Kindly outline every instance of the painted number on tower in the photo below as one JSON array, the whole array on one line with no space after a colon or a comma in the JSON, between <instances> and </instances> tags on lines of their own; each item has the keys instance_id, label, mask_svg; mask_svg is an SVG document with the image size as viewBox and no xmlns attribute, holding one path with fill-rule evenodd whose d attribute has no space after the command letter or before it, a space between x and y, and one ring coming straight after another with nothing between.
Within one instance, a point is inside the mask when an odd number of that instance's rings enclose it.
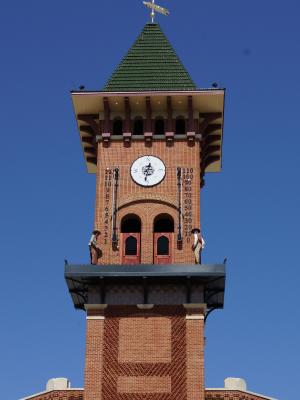
<instances>
[{"instance_id":1,"label":"painted number on tower","mask_svg":"<svg viewBox=\"0 0 300 400\"><path fill-rule=\"evenodd\" d=\"M188 244L190 241L192 227L193 215L193 208L192 189L193 185L192 185L194 177L194 172L193 168L182 168L183 190L183 204L184 226L184 235Z\"/></svg>"},{"instance_id":2,"label":"painted number on tower","mask_svg":"<svg viewBox=\"0 0 300 400\"><path fill-rule=\"evenodd\" d=\"M112 181L113 171L110 169L106 169L105 172L104 197L104 244L108 244L109 232L109 226L110 216L109 218L110 202L111 195Z\"/></svg>"}]
</instances>

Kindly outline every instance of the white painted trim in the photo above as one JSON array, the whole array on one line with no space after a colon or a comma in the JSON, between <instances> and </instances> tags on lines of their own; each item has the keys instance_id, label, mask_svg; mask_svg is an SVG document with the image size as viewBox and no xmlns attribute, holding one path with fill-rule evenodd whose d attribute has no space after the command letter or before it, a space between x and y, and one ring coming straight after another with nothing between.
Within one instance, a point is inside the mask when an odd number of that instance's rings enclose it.
<instances>
[{"instance_id":1,"label":"white painted trim","mask_svg":"<svg viewBox=\"0 0 300 400\"><path fill-rule=\"evenodd\" d=\"M231 389L223 388L205 388L205 391L226 391L246 393L252 395L260 397L267 400L277 400L277 399L269 397L268 397L264 395L249 391L244 391Z\"/></svg>"},{"instance_id":2,"label":"white painted trim","mask_svg":"<svg viewBox=\"0 0 300 400\"><path fill-rule=\"evenodd\" d=\"M204 320L204 316L202 315L187 315L186 318L186 320Z\"/></svg>"},{"instance_id":3,"label":"white painted trim","mask_svg":"<svg viewBox=\"0 0 300 400\"><path fill-rule=\"evenodd\" d=\"M110 97L114 97L118 95L129 97L135 96L138 97L152 96L152 97L164 95L204 95L208 94L215 95L225 95L225 89L223 88L214 89L210 88L202 88L204 89L189 90L188 92L184 90L180 90L150 91L144 91L122 92L115 92L93 91L71 91L71 96L95 96Z\"/></svg>"},{"instance_id":4,"label":"white painted trim","mask_svg":"<svg viewBox=\"0 0 300 400\"><path fill-rule=\"evenodd\" d=\"M84 389L82 388L66 388L68 389L56 390L46 391L40 392L30 396L19 399L20 400L28 400L38 396L45 395L43 394L48 394L52 392L63 391L84 391Z\"/></svg>"},{"instance_id":5,"label":"white painted trim","mask_svg":"<svg viewBox=\"0 0 300 400\"><path fill-rule=\"evenodd\" d=\"M89 320L105 320L105 316L87 316L86 319Z\"/></svg>"}]
</instances>

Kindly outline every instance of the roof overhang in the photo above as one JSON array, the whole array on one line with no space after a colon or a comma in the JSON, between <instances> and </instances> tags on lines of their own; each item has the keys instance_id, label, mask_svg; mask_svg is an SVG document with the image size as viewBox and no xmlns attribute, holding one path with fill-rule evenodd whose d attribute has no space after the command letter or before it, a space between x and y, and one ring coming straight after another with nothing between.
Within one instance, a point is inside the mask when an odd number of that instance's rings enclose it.
<instances>
[{"instance_id":1,"label":"roof overhang","mask_svg":"<svg viewBox=\"0 0 300 400\"><path fill-rule=\"evenodd\" d=\"M201 89L193 91L151 91L121 92L87 91L72 91L71 94L76 115L79 114L96 114L104 111L103 99L108 97L112 111L125 111L125 106L123 102L117 102L122 97L129 97L133 108L141 109L143 104L143 99L149 97L162 102L153 104L154 109L160 109L167 104L166 98L169 96L173 97L178 102L173 103L174 110L186 110L187 96L193 96L193 108L201 113L216 112L223 112L224 106L225 89ZM141 102L137 104L140 100Z\"/></svg>"},{"instance_id":2,"label":"roof overhang","mask_svg":"<svg viewBox=\"0 0 300 400\"><path fill-rule=\"evenodd\" d=\"M84 310L87 305L97 304L120 305L145 304L164 305L176 305L202 303L209 309L223 308L225 285L225 265L221 264L207 265L191 265L187 264L155 265L142 264L136 265L67 265L65 267L65 277L75 308Z\"/></svg>"},{"instance_id":3,"label":"roof overhang","mask_svg":"<svg viewBox=\"0 0 300 400\"><path fill-rule=\"evenodd\" d=\"M125 102L123 99L128 98L131 112L140 112L146 108L146 98L150 98L152 112L167 110L167 98L171 96L172 102L172 108L174 112L185 112L188 108L188 99L191 95L193 102L193 109L194 113L199 113L200 124L205 121L205 116L209 115L218 114L219 118L215 118L211 121L210 130L217 139L210 148L212 149L210 156L212 161L205 166L205 172L220 172L222 164L222 149L223 135L224 113L225 89L198 89L200 90L177 91L147 91L125 92L85 91L72 91L71 95L81 141L87 165L88 172L92 173L96 173L96 167L90 152L94 152L92 148L86 146L87 141L91 140L88 133L84 128L83 120L79 116L86 115L92 116L96 119L102 119L105 109L105 100L108 104L111 112L116 114L125 112ZM137 140L141 139L140 137L132 138Z\"/></svg>"}]
</instances>

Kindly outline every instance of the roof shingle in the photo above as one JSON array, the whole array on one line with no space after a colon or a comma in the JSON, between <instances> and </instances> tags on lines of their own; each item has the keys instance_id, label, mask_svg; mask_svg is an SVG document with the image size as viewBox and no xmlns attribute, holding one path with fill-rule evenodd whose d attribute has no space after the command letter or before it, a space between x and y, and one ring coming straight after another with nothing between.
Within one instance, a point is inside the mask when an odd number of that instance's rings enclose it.
<instances>
[{"instance_id":1,"label":"roof shingle","mask_svg":"<svg viewBox=\"0 0 300 400\"><path fill-rule=\"evenodd\" d=\"M155 23L150 23L145 25L144 29L112 75L110 79L104 87L103 91L129 91L164 90L195 90L196 87L190 76L184 67L170 43L162 31L159 25Z\"/></svg>"}]
</instances>

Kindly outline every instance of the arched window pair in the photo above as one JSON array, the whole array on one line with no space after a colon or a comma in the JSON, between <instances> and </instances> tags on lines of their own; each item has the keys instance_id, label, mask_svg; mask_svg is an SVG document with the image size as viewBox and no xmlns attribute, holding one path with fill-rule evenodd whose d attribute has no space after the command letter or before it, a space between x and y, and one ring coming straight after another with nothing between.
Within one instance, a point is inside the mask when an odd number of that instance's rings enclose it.
<instances>
[{"instance_id":1,"label":"arched window pair","mask_svg":"<svg viewBox=\"0 0 300 400\"><path fill-rule=\"evenodd\" d=\"M165 135L165 119L161 116L155 117L154 126L154 135ZM133 135L144 135L144 121L142 117L139 116L134 119L133 124ZM175 134L178 135L182 134L182 135L186 133L186 122L184 116L177 116L175 124ZM123 135L123 121L121 117L116 117L113 121L113 135Z\"/></svg>"},{"instance_id":2,"label":"arched window pair","mask_svg":"<svg viewBox=\"0 0 300 400\"><path fill-rule=\"evenodd\" d=\"M144 122L143 118L138 116L138 117L135 118L133 122L133 134L136 135L143 135L144 131ZM124 130L123 125L123 121L121 117L115 117L113 121L113 135L122 135Z\"/></svg>"},{"instance_id":3,"label":"arched window pair","mask_svg":"<svg viewBox=\"0 0 300 400\"><path fill-rule=\"evenodd\" d=\"M186 134L186 122L184 117L179 115L176 119L175 124L175 134L178 135L182 135ZM163 117L159 116L155 118L154 133L156 135L164 135L165 133L165 122Z\"/></svg>"},{"instance_id":4,"label":"arched window pair","mask_svg":"<svg viewBox=\"0 0 300 400\"><path fill-rule=\"evenodd\" d=\"M142 244L141 241L141 220L137 215L131 214L124 217L121 222L121 240L122 264L139 264L141 261L141 247L147 247L152 242L146 239ZM154 241L153 256L153 264L168 264L172 262L172 253L174 230L174 221L172 217L166 214L161 214L155 218L153 226L153 237Z\"/></svg>"},{"instance_id":5,"label":"arched window pair","mask_svg":"<svg viewBox=\"0 0 300 400\"><path fill-rule=\"evenodd\" d=\"M139 116L135 117L135 118L133 122L133 134L136 135L143 135L144 133L144 121L142 117ZM157 135L164 135L165 133L165 123L163 117L156 117L154 127L154 134ZM116 117L113 121L113 135L122 135L123 133L123 121L121 117Z\"/></svg>"}]
</instances>

